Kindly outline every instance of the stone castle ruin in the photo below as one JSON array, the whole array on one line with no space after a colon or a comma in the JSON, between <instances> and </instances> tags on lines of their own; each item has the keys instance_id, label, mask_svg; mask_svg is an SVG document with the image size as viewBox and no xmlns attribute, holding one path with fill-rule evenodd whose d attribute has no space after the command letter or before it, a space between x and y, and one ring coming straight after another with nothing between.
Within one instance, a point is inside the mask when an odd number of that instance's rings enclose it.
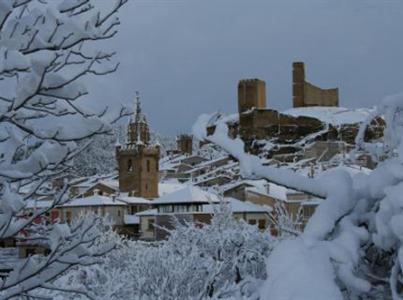
<instances>
[{"instance_id":1,"label":"stone castle ruin","mask_svg":"<svg viewBox=\"0 0 403 300\"><path fill-rule=\"evenodd\" d=\"M304 62L293 62L293 97L292 101L294 114L290 114L286 112L280 112L266 107L266 85L264 81L257 79L250 79L240 80L238 84L238 105L239 121L232 121L228 123L230 136L234 137L239 135L245 143L245 150L254 154L260 154L264 153L267 158L275 158L279 160L293 160L302 158L301 154L307 145L317 142L321 142L320 147L323 148L323 142L329 143L335 149L347 149L354 145L359 126L358 122L351 122L344 124L336 124L324 121L318 115L314 116L306 114L306 110L318 109L320 115L320 110L329 111L335 115L348 109L339 108L339 97L338 88L324 89L315 86L305 80ZM384 122L380 118L373 121L367 130L366 135L367 140L380 138L383 134ZM214 125L207 129L210 134L215 130ZM267 150L267 140L274 146ZM335 142L347 145L334 147ZM312 154L315 151L311 149Z\"/></svg>"}]
</instances>

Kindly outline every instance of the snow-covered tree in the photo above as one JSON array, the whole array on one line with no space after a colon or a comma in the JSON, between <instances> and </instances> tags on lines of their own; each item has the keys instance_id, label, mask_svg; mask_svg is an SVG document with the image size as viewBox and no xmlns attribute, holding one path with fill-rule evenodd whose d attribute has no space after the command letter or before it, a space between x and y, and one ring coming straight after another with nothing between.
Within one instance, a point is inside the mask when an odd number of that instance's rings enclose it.
<instances>
[{"instance_id":1,"label":"snow-covered tree","mask_svg":"<svg viewBox=\"0 0 403 300\"><path fill-rule=\"evenodd\" d=\"M95 299L192 299L203 299L210 298L223 299L254 298L259 285L266 277L265 260L276 242L267 232L260 232L257 227L248 224L241 220L235 220L227 207L221 207L216 212L210 224L177 224L177 229L171 231L169 237L166 241L155 243L150 243L123 241L117 249L107 255L103 264L86 267L80 267L59 279L62 285L70 285L79 290L86 290Z\"/></svg>"},{"instance_id":2,"label":"snow-covered tree","mask_svg":"<svg viewBox=\"0 0 403 300\"><path fill-rule=\"evenodd\" d=\"M103 135L99 136L96 136L91 139L91 143L76 156L73 161L73 169L74 173L80 176L88 176L108 174L116 170L117 166L115 152L116 137L112 135ZM82 141L84 142L78 143L78 145L85 145L88 141Z\"/></svg>"},{"instance_id":3,"label":"snow-covered tree","mask_svg":"<svg viewBox=\"0 0 403 300\"><path fill-rule=\"evenodd\" d=\"M280 242L269 256L267 266L268 278L261 291L261 299L383 299L387 298L402 299L403 295L403 202L402 197L403 184L403 94L384 99L376 111L362 126L356 139L358 150L369 152L379 163L369 175L361 174L352 175L342 170L330 170L314 178L309 178L289 170L264 166L258 158L244 152L243 142L239 139L229 139L225 123L221 122L213 135L207 136L206 125L210 117L206 115L201 116L194 127L194 132L199 139L206 139L220 146L239 159L244 177L253 178L262 178L287 187L326 199L318 207L300 236ZM384 117L386 124L383 141L369 143L364 141L364 134L372 119L377 116Z\"/></svg>"},{"instance_id":4,"label":"snow-covered tree","mask_svg":"<svg viewBox=\"0 0 403 300\"><path fill-rule=\"evenodd\" d=\"M98 9L99 2L94 0L0 0L0 239L11 238L21 238L23 242L39 241L49 249L49 254L44 257L33 256L15 265L14 270L6 277L0 280L0 299L7 299L20 295L28 295L31 290L38 287L53 288L51 281L67 269L78 264L90 264L96 261L96 257L105 253L111 248L107 245L94 251L89 250L97 239L92 230L100 224L97 218L87 218L73 225L58 224L35 231L35 221L54 207L67 201L67 185L56 194L47 192L46 196L53 199L50 207L35 210L31 215L23 214L26 203L45 191L44 187L53 177L66 171L70 165L69 161L81 150L76 143L94 136L111 132L111 123L128 112L123 108L116 117L111 117L105 110L97 115L84 109L77 102L88 93L82 81L89 75L105 75L115 71L118 65L113 62L114 53L102 51L97 41L106 40L115 36L119 22L116 14L127 0L109 1L109 8Z\"/></svg>"}]
</instances>

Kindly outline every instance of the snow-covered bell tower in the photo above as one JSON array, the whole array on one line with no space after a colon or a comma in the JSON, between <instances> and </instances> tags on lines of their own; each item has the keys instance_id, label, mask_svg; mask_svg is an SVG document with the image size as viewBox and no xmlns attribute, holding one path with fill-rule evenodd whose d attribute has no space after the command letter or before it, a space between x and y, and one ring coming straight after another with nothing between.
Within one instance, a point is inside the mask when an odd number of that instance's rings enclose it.
<instances>
[{"instance_id":1,"label":"snow-covered bell tower","mask_svg":"<svg viewBox=\"0 0 403 300\"><path fill-rule=\"evenodd\" d=\"M118 164L119 176L119 188L120 192L127 192L133 196L151 199L158 197L159 167L160 148L158 144L154 145L150 143L150 130L145 116L142 112L139 94L137 91L136 94L135 111L129 122L127 130L127 140L124 146L117 145L116 150L116 156Z\"/></svg>"}]
</instances>

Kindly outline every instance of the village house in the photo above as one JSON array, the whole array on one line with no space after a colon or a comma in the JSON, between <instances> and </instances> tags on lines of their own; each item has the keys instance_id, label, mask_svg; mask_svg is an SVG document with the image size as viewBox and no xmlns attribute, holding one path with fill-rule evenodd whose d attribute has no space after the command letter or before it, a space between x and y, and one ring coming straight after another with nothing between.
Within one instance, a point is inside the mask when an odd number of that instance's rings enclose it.
<instances>
[{"instance_id":1,"label":"village house","mask_svg":"<svg viewBox=\"0 0 403 300\"><path fill-rule=\"evenodd\" d=\"M49 200L31 199L26 202L26 205L24 210L24 214L19 216L20 218L27 219L33 216L35 212L45 210L47 211L44 214L34 219L33 223L36 224L45 224L43 225L54 223L60 218L60 211L56 208L51 208L53 201ZM18 252L18 256L21 258L25 258L31 255L36 254L43 254L48 252L47 245L39 241L24 240L29 237L29 233L27 231L23 231L18 234L17 239L12 246L17 246ZM12 245L6 245L6 246L10 246Z\"/></svg>"},{"instance_id":2,"label":"village house","mask_svg":"<svg viewBox=\"0 0 403 300\"><path fill-rule=\"evenodd\" d=\"M140 238L144 240L160 240L166 238L169 233L164 229L173 229L175 226L175 222L193 222L203 224L209 223L215 211L221 203L230 207L235 218L244 220L250 224L256 225L263 230L269 226L269 213L272 208L262 206L247 202L243 202L233 198L226 198L222 199L214 193L208 192L194 186L187 186L187 187L162 197L153 201L153 209L136 214L140 219L140 229L141 233Z\"/></svg>"}]
</instances>

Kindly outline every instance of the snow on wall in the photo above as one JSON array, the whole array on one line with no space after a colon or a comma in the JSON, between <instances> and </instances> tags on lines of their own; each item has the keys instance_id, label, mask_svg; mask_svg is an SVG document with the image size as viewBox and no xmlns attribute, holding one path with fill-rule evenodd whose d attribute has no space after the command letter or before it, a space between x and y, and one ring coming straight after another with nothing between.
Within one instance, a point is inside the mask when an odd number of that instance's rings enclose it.
<instances>
[{"instance_id":1,"label":"snow on wall","mask_svg":"<svg viewBox=\"0 0 403 300\"><path fill-rule=\"evenodd\" d=\"M352 124L361 123L365 121L373 113L374 109L361 108L359 109L354 109L339 107L308 107L292 108L282 112L285 114L290 115L296 117L303 116L317 118L323 122L337 126L344 124Z\"/></svg>"}]
</instances>

